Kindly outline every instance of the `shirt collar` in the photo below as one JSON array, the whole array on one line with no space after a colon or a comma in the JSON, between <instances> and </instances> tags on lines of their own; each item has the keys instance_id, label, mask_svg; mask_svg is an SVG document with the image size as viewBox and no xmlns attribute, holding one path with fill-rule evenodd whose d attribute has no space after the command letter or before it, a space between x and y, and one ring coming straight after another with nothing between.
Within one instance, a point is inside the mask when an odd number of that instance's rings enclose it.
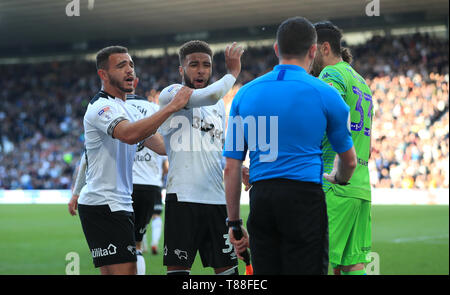
<instances>
[{"instance_id":1,"label":"shirt collar","mask_svg":"<svg viewBox=\"0 0 450 295\"><path fill-rule=\"evenodd\" d=\"M291 70L300 71L306 73L306 71L305 69L301 67L296 65L285 64L275 65L274 70L280 71L278 70Z\"/></svg>"},{"instance_id":2,"label":"shirt collar","mask_svg":"<svg viewBox=\"0 0 450 295\"><path fill-rule=\"evenodd\" d=\"M102 96L109 99L110 98L116 101L119 101L123 103L126 102L120 98L116 97L113 95L112 95L104 90L101 90L100 92Z\"/></svg>"},{"instance_id":3,"label":"shirt collar","mask_svg":"<svg viewBox=\"0 0 450 295\"><path fill-rule=\"evenodd\" d=\"M103 95L102 96L106 98L110 98L114 99L116 97L110 94L104 90L102 90L99 92Z\"/></svg>"}]
</instances>

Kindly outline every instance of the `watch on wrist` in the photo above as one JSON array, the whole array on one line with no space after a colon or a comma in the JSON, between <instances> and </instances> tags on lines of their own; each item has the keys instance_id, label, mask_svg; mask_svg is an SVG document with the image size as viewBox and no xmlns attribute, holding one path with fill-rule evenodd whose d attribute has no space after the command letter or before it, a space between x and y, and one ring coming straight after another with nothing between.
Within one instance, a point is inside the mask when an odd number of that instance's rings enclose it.
<instances>
[{"instance_id":1,"label":"watch on wrist","mask_svg":"<svg viewBox=\"0 0 450 295\"><path fill-rule=\"evenodd\" d=\"M334 181L335 179L336 184L344 186L350 184L349 182L340 182L337 178L335 173L334 177Z\"/></svg>"},{"instance_id":2,"label":"watch on wrist","mask_svg":"<svg viewBox=\"0 0 450 295\"><path fill-rule=\"evenodd\" d=\"M242 219L234 220L229 220L227 217L226 219L226 223L227 227L238 227L242 226L243 222L242 223Z\"/></svg>"}]
</instances>

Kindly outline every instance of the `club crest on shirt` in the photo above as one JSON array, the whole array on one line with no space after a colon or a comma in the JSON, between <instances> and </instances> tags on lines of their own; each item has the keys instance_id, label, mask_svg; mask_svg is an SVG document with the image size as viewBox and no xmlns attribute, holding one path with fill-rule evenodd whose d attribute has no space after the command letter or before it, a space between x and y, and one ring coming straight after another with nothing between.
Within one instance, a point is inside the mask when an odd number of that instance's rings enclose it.
<instances>
[{"instance_id":1,"label":"club crest on shirt","mask_svg":"<svg viewBox=\"0 0 450 295\"><path fill-rule=\"evenodd\" d=\"M188 258L188 256L187 251L182 250L178 249L175 249L174 252L178 257L180 260L183 259L187 260Z\"/></svg>"}]
</instances>

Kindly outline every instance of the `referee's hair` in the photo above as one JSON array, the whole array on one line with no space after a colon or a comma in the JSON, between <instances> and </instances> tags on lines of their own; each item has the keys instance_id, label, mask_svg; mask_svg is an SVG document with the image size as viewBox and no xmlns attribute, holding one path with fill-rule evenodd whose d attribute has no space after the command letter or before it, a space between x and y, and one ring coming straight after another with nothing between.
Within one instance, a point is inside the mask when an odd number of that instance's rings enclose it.
<instances>
[{"instance_id":1,"label":"referee's hair","mask_svg":"<svg viewBox=\"0 0 450 295\"><path fill-rule=\"evenodd\" d=\"M282 22L278 28L276 36L277 41L278 45L278 50L281 57L288 58L301 58L305 57L312 45L316 43L317 37L316 31L313 25L310 21L303 17L296 16L288 19Z\"/></svg>"},{"instance_id":2,"label":"referee's hair","mask_svg":"<svg viewBox=\"0 0 450 295\"><path fill-rule=\"evenodd\" d=\"M194 53L205 53L212 57L213 53L208 43L198 40L193 40L185 43L180 47L179 52L179 61L181 66L183 66L184 61L187 55Z\"/></svg>"},{"instance_id":3,"label":"referee's hair","mask_svg":"<svg viewBox=\"0 0 450 295\"><path fill-rule=\"evenodd\" d=\"M109 56L113 54L120 53L128 53L128 49L125 47L115 45L117 46L110 46L102 49L97 53L96 58L96 64L97 70L102 69L107 70L108 68L108 64Z\"/></svg>"},{"instance_id":4,"label":"referee's hair","mask_svg":"<svg viewBox=\"0 0 450 295\"><path fill-rule=\"evenodd\" d=\"M317 43L321 44L327 41L330 45L331 50L335 56L341 56L346 63L351 63L352 59L351 53L349 49L341 46L342 32L339 28L329 21L322 21L314 24L317 34Z\"/></svg>"}]
</instances>

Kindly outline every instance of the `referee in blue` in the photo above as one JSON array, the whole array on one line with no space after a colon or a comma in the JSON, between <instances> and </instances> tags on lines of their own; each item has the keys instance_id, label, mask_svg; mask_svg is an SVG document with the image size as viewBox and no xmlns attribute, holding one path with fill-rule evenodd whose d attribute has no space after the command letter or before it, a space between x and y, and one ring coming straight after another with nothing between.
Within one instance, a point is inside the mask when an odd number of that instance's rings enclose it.
<instances>
[{"instance_id":1,"label":"referee in blue","mask_svg":"<svg viewBox=\"0 0 450 295\"><path fill-rule=\"evenodd\" d=\"M223 154L226 158L225 185L230 240L239 256L249 245L255 275L276 274L328 274L328 228L325 198L322 188L323 167L321 142L325 132L338 156L335 162L335 182L345 185L351 177L356 166L356 157L350 132L349 108L335 89L308 74L315 56L317 35L313 25L306 18L294 17L284 21L278 28L274 50L280 62L272 71L243 86L235 96L231 107L225 146ZM250 211L247 224L248 234L242 226L244 237L236 241L232 232L243 223L240 218L241 168L248 150L250 159Z\"/></svg>"}]
</instances>

